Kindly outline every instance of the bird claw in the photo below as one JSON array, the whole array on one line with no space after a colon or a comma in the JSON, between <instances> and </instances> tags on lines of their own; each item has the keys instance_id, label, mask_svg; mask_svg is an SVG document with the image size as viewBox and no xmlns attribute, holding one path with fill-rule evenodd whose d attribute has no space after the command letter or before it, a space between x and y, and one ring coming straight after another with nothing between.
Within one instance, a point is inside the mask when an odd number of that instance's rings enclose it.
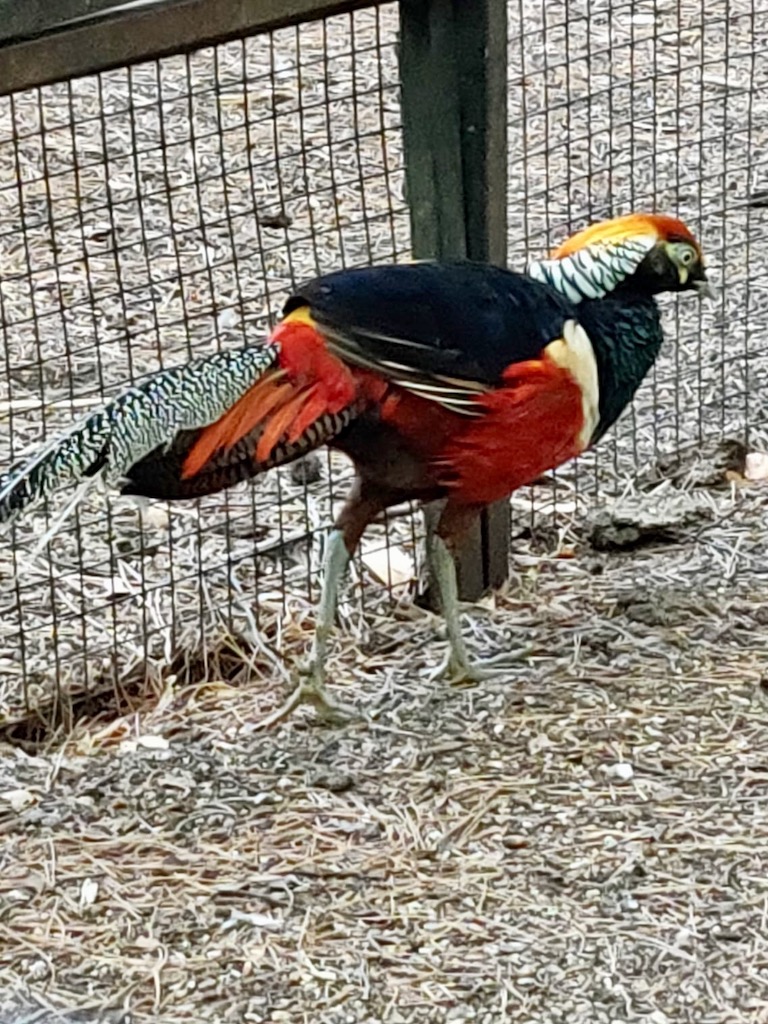
<instances>
[{"instance_id":1,"label":"bird claw","mask_svg":"<svg viewBox=\"0 0 768 1024\"><path fill-rule=\"evenodd\" d=\"M429 681L433 682L440 678L445 678L451 686L472 685L496 678L504 669L518 664L530 655L532 648L528 646L512 651L507 651L480 662L472 662L467 658L457 658L450 649L438 667L429 675Z\"/></svg>"},{"instance_id":2,"label":"bird claw","mask_svg":"<svg viewBox=\"0 0 768 1024\"><path fill-rule=\"evenodd\" d=\"M298 697L298 703L304 703L312 706L319 718L327 724L336 725L343 725L361 718L360 712L352 706L333 700L325 688L321 680L311 670L307 673L310 679L301 681L297 687Z\"/></svg>"},{"instance_id":3,"label":"bird claw","mask_svg":"<svg viewBox=\"0 0 768 1024\"><path fill-rule=\"evenodd\" d=\"M363 717L357 709L348 705L334 701L326 691L322 679L315 666L308 664L298 668L299 681L294 690L282 705L259 722L256 729L263 730L275 725L289 717L300 705L305 704L312 706L321 722L331 725L344 725Z\"/></svg>"}]
</instances>

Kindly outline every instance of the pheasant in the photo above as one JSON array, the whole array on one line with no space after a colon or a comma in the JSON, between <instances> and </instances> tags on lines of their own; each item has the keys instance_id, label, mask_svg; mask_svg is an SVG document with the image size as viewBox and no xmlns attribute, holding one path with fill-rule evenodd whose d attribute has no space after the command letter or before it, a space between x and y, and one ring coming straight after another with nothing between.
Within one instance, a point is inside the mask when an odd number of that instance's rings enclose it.
<instances>
[{"instance_id":1,"label":"pheasant","mask_svg":"<svg viewBox=\"0 0 768 1024\"><path fill-rule=\"evenodd\" d=\"M160 499L189 499L209 494L298 458L324 444L348 454L357 470L354 485L326 543L323 586L312 649L289 706L306 700L331 718L336 707L325 690L326 651L336 612L339 583L366 526L388 508L408 500L445 502L437 527L428 537L427 556L440 599L449 641L449 672L463 676L477 675L461 635L453 551L482 509L587 449L614 423L655 361L663 340L656 294L690 290L710 293L700 246L682 221L666 215L635 213L591 225L566 241L547 259L530 262L524 274L473 262L424 262L343 270L311 280L288 299L281 319L264 345L222 352L156 374L132 386L0 480L0 523L11 521L36 501L73 482L84 488L98 476L126 493Z\"/></svg>"}]
</instances>

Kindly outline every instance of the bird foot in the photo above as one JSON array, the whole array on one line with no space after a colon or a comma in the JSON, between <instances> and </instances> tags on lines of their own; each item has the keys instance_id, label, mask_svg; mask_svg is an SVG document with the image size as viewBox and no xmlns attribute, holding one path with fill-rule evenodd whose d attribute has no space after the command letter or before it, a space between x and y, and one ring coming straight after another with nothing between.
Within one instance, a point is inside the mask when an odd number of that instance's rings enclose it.
<instances>
[{"instance_id":1,"label":"bird foot","mask_svg":"<svg viewBox=\"0 0 768 1024\"><path fill-rule=\"evenodd\" d=\"M310 665L299 670L300 680L294 690L284 703L260 722L257 727L260 730L268 728L288 718L300 705L305 704L312 706L320 720L327 724L342 725L362 718L358 710L348 705L333 700L324 687L322 679L316 669Z\"/></svg>"},{"instance_id":2,"label":"bird foot","mask_svg":"<svg viewBox=\"0 0 768 1024\"><path fill-rule=\"evenodd\" d=\"M436 670L429 677L430 683L444 677L452 686L471 685L497 678L506 669L518 664L530 655L532 648L528 646L510 651L506 651L480 662L472 662L466 657L458 659L450 649Z\"/></svg>"},{"instance_id":3,"label":"bird foot","mask_svg":"<svg viewBox=\"0 0 768 1024\"><path fill-rule=\"evenodd\" d=\"M320 719L328 724L339 725L346 724L352 721L358 720L362 717L360 713L355 707L335 700L329 695L322 682L313 676L306 680L302 681L297 688L299 692L299 702L311 705Z\"/></svg>"}]
</instances>

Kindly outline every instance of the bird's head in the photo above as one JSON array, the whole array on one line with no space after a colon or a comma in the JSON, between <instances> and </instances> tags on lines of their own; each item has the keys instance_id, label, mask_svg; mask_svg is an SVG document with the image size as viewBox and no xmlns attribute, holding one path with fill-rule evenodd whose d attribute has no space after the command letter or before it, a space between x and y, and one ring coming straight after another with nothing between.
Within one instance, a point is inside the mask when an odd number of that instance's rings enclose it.
<instances>
[{"instance_id":1,"label":"bird's head","mask_svg":"<svg viewBox=\"0 0 768 1024\"><path fill-rule=\"evenodd\" d=\"M562 291L573 301L603 297L612 292L648 296L667 291L695 290L701 296L714 297L714 292L707 278L701 247L682 220L663 214L633 213L593 224L575 234L553 251L551 259L532 263L533 276L548 280Z\"/></svg>"}]
</instances>

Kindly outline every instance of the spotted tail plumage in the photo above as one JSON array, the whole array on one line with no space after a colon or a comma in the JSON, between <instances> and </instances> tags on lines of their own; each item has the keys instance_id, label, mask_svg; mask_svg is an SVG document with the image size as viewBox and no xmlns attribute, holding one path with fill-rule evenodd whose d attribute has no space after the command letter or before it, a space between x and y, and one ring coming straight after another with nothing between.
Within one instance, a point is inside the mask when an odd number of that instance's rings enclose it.
<instances>
[{"instance_id":1,"label":"spotted tail plumage","mask_svg":"<svg viewBox=\"0 0 768 1024\"><path fill-rule=\"evenodd\" d=\"M76 424L66 433L52 440L31 458L0 478L0 525L7 525L32 505L66 486L100 478L114 487L130 477L131 469L152 453L168 450L182 432L195 431L215 421L277 361L277 349L267 346L217 353L182 366L163 371L132 387ZM142 494L140 487L124 489Z\"/></svg>"}]
</instances>

